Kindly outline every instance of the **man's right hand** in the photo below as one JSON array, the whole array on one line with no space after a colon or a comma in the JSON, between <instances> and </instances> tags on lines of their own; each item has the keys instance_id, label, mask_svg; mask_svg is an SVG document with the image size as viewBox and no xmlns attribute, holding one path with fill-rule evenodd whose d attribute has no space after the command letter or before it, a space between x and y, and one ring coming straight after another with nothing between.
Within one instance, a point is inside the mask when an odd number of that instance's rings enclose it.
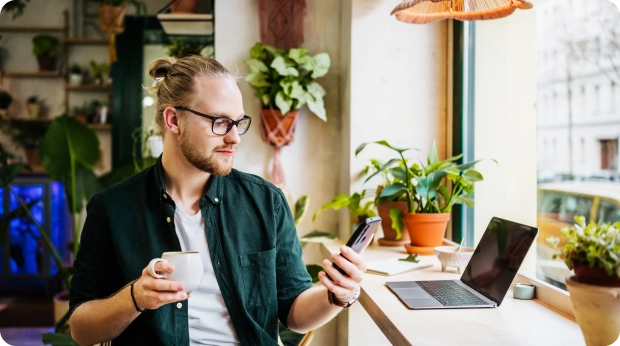
<instances>
[{"instance_id":1,"label":"man's right hand","mask_svg":"<svg viewBox=\"0 0 620 346\"><path fill-rule=\"evenodd\" d=\"M190 296L184 290L184 283L165 279L157 279L150 275L147 267L143 269L141 277L134 283L134 297L139 308L142 309L146 308L151 310L156 309L164 305L184 300ZM163 261L155 263L155 272L171 273L175 270L173 265Z\"/></svg>"}]
</instances>

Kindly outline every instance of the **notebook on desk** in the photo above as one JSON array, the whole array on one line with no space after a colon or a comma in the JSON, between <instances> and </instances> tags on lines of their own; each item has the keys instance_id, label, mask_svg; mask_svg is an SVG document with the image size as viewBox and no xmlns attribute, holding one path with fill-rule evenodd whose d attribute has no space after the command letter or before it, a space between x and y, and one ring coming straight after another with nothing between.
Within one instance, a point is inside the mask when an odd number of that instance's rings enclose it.
<instances>
[{"instance_id":1,"label":"notebook on desk","mask_svg":"<svg viewBox=\"0 0 620 346\"><path fill-rule=\"evenodd\" d=\"M411 271L432 267L432 263L421 260L417 263L413 262L399 260L398 258L394 258L390 259L371 262L367 262L367 272L369 273L388 276L395 275Z\"/></svg>"},{"instance_id":2,"label":"notebook on desk","mask_svg":"<svg viewBox=\"0 0 620 346\"><path fill-rule=\"evenodd\" d=\"M488 226L464 272L459 280L404 281L396 282L387 282L386 285L411 309L479 308L487 308L496 307L500 305L538 232L537 228L494 217Z\"/></svg>"}]
</instances>

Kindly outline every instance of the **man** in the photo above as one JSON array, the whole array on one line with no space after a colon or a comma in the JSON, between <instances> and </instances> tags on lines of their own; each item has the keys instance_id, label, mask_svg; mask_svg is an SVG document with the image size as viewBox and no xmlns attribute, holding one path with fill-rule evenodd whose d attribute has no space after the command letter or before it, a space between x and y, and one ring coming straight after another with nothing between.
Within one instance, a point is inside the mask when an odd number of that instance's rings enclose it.
<instances>
[{"instance_id":1,"label":"man","mask_svg":"<svg viewBox=\"0 0 620 346\"><path fill-rule=\"evenodd\" d=\"M190 56L180 59L157 59L148 71L159 82L152 90L156 98L156 122L162 130L165 150L156 165L119 184L99 193L89 202L72 284L70 307L73 311L70 320L72 336L81 346L111 340L116 345L276 345L278 320L293 330L303 333L321 326L356 299L366 266L361 256L345 247L331 259L349 275L341 275L328 260L322 261L326 272L319 275L322 286L313 287L301 258L301 249L289 208L281 191L262 179L232 169L234 153L251 120L244 115L241 94L234 77L215 60L196 56ZM159 257L165 251L197 251L201 254L205 270L201 286L188 297L181 282L153 278L146 268L151 259ZM157 262L155 271L171 273L174 269L169 263Z\"/></svg>"}]
</instances>

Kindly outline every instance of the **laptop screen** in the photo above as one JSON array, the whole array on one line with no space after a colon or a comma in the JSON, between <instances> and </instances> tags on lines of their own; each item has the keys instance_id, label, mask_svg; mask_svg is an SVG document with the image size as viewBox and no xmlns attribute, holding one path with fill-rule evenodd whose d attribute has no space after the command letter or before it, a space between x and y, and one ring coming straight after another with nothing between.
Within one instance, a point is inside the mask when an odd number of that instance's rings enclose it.
<instances>
[{"instance_id":1,"label":"laptop screen","mask_svg":"<svg viewBox=\"0 0 620 346\"><path fill-rule=\"evenodd\" d=\"M461 281L500 305L538 232L537 228L524 225L494 217L488 226L461 278Z\"/></svg>"}]
</instances>

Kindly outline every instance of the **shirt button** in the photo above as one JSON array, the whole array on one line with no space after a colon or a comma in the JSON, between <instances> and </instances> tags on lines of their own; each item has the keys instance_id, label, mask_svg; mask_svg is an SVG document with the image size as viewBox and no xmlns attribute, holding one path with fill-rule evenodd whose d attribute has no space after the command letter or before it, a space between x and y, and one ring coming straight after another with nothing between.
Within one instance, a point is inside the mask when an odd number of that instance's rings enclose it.
<instances>
[{"instance_id":1,"label":"shirt button","mask_svg":"<svg viewBox=\"0 0 620 346\"><path fill-rule=\"evenodd\" d=\"M167 217L166 219L169 224L171 221L170 217Z\"/></svg>"},{"instance_id":2,"label":"shirt button","mask_svg":"<svg viewBox=\"0 0 620 346\"><path fill-rule=\"evenodd\" d=\"M169 197L165 194L163 194L164 199L167 199Z\"/></svg>"},{"instance_id":3,"label":"shirt button","mask_svg":"<svg viewBox=\"0 0 620 346\"><path fill-rule=\"evenodd\" d=\"M220 266L220 262L219 259L217 262L217 266Z\"/></svg>"},{"instance_id":4,"label":"shirt button","mask_svg":"<svg viewBox=\"0 0 620 346\"><path fill-rule=\"evenodd\" d=\"M219 200L218 198L214 198L214 200L216 203L220 201Z\"/></svg>"},{"instance_id":5,"label":"shirt button","mask_svg":"<svg viewBox=\"0 0 620 346\"><path fill-rule=\"evenodd\" d=\"M179 309L183 308L182 307L182 302L181 304L180 302L176 304L176 307Z\"/></svg>"}]
</instances>

